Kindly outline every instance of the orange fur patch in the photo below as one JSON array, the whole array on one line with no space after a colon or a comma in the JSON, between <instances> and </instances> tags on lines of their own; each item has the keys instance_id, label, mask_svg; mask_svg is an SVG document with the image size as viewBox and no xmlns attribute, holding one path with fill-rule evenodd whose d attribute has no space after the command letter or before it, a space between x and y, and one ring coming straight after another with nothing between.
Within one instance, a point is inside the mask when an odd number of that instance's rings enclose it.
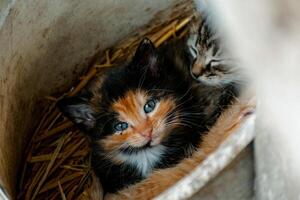
<instances>
[{"instance_id":1,"label":"orange fur patch","mask_svg":"<svg viewBox=\"0 0 300 200\"><path fill-rule=\"evenodd\" d=\"M112 106L113 110L117 112L120 116L120 121L125 121L129 119L133 120L134 122L138 122L145 116L140 116L142 115L138 112L141 107L142 109L147 100L147 96L143 93L139 91L133 92L135 91L128 91L123 98L121 98L115 102L114 102Z\"/></svg>"},{"instance_id":2,"label":"orange fur patch","mask_svg":"<svg viewBox=\"0 0 300 200\"><path fill-rule=\"evenodd\" d=\"M168 98L160 100L156 105L155 109L150 113L146 114L144 111L144 106L150 98L145 92L139 90L133 91L132 90L127 92L124 96L116 101L112 104L112 108L118 115L118 119L123 122L127 122L130 126L120 134L113 134L108 136L99 143L108 152L117 150L123 145L129 145L138 147L146 144L150 140L142 134L146 131L151 132L151 136L154 144L158 144L168 133L170 128L174 128L175 127L166 126L165 121L168 114L174 110L175 106L175 102L172 98Z\"/></svg>"}]
</instances>

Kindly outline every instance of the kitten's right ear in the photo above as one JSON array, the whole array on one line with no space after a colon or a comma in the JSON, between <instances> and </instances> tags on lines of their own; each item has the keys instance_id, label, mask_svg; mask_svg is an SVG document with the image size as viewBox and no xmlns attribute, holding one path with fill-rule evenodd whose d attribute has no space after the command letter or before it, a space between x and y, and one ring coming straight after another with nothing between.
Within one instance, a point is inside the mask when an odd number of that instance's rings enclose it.
<instances>
[{"instance_id":1,"label":"kitten's right ear","mask_svg":"<svg viewBox=\"0 0 300 200\"><path fill-rule=\"evenodd\" d=\"M88 99L83 97L78 96L76 97L71 97L62 99L57 102L57 106L61 112L75 124L79 128L84 131L87 131L93 128L95 124L95 121L94 112L90 104Z\"/></svg>"},{"instance_id":2,"label":"kitten's right ear","mask_svg":"<svg viewBox=\"0 0 300 200\"><path fill-rule=\"evenodd\" d=\"M159 73L158 58L157 52L155 47L151 40L147 38L144 38L140 43L137 49L133 58L133 65L138 68L135 70L142 69L148 69L151 73L151 74L155 76Z\"/></svg>"}]
</instances>

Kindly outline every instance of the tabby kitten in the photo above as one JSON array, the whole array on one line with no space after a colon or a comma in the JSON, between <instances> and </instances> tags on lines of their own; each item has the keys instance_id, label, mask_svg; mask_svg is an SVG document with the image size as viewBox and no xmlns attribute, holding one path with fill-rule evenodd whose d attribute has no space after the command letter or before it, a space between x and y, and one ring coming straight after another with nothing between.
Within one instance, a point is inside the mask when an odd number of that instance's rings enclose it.
<instances>
[{"instance_id":1,"label":"tabby kitten","mask_svg":"<svg viewBox=\"0 0 300 200\"><path fill-rule=\"evenodd\" d=\"M188 72L187 67L190 63L189 54L186 50L186 45L180 41L171 43L156 49L150 40L144 39L140 44L132 60L129 64L115 68L106 73L102 79L98 78L89 85L79 96L63 99L58 102L59 109L83 131L90 139L92 150L92 165L96 174L100 178L105 192L115 192L129 185L134 184L146 178L154 170L174 166L183 159L192 155L200 143L203 136L214 123L224 108L229 105L234 96L238 96L238 88L232 86L221 88L211 88L204 85L194 86L194 81Z\"/></svg>"},{"instance_id":2,"label":"tabby kitten","mask_svg":"<svg viewBox=\"0 0 300 200\"><path fill-rule=\"evenodd\" d=\"M212 16L208 14L203 14L202 18L198 17L192 25L189 37L187 41L188 50L193 64L189 65L191 74L192 77L200 83L207 85L216 86L222 86L234 83L243 85L246 82L245 77L240 68L236 59L234 59L230 52L227 48L222 37L214 23L212 23Z\"/></svg>"}]
</instances>

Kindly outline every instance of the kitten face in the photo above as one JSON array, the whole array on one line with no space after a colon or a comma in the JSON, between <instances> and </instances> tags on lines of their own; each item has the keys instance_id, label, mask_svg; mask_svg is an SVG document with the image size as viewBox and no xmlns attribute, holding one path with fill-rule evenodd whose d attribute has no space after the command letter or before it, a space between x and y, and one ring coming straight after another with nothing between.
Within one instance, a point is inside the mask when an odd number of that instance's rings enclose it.
<instances>
[{"instance_id":1,"label":"kitten face","mask_svg":"<svg viewBox=\"0 0 300 200\"><path fill-rule=\"evenodd\" d=\"M214 26L204 19L200 26L198 31L194 29L187 40L187 44L189 48L189 52L192 56L194 62L190 69L191 75L197 81L205 84L211 86L220 86L228 84L233 81L237 80L237 76L238 70L236 66L236 62L229 53L221 40L221 38Z\"/></svg>"},{"instance_id":2,"label":"kitten face","mask_svg":"<svg viewBox=\"0 0 300 200\"><path fill-rule=\"evenodd\" d=\"M121 97L112 103L111 107L115 115L116 120L111 123L113 133L109 135L101 141L101 145L108 151L120 150L132 147L134 148L149 147L154 146L159 144L167 137L169 132L175 127L178 120L175 116L174 112L176 107L175 100L171 97L158 98L158 97L152 94L146 93L146 91L138 90L133 91L131 90Z\"/></svg>"}]
</instances>

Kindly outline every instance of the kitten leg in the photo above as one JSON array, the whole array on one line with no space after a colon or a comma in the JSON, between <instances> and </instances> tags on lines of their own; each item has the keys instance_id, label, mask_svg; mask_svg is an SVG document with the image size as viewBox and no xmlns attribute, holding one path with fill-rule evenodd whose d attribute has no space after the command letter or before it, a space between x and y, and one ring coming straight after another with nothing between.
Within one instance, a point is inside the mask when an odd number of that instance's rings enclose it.
<instances>
[{"instance_id":1,"label":"kitten leg","mask_svg":"<svg viewBox=\"0 0 300 200\"><path fill-rule=\"evenodd\" d=\"M103 196L104 196L102 187L100 182L97 176L93 173L92 176L92 181L91 185L86 191L89 200L103 200Z\"/></svg>"},{"instance_id":2,"label":"kitten leg","mask_svg":"<svg viewBox=\"0 0 300 200\"><path fill-rule=\"evenodd\" d=\"M141 182L131 186L118 192L114 194L108 194L105 198L105 200L132 199L151 199L159 194L164 191L178 181L190 172L204 160L211 153L231 134L238 130L249 114L253 113L255 109L255 101L246 101L238 100L220 116L216 123L209 132L203 139L203 141L200 145L201 149L193 154L191 158L184 159L183 161L174 167L165 169L158 170L154 172L146 179Z\"/></svg>"}]
</instances>

